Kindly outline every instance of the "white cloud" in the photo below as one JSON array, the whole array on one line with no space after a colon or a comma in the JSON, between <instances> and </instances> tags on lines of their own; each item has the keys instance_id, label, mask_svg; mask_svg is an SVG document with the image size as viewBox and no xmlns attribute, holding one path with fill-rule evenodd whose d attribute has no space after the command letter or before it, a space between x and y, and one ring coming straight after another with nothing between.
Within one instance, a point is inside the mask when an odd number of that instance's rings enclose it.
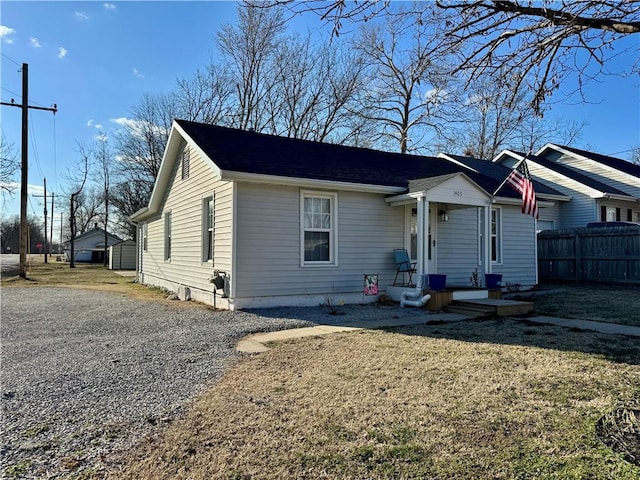
<instances>
[{"instance_id":1,"label":"white cloud","mask_svg":"<svg viewBox=\"0 0 640 480\"><path fill-rule=\"evenodd\" d=\"M137 120L124 117L120 117L109 120L114 123L115 123L128 130L133 135L139 138L145 138L148 131L149 132L159 135L168 135L169 131L165 128L142 120Z\"/></svg>"},{"instance_id":2,"label":"white cloud","mask_svg":"<svg viewBox=\"0 0 640 480\"><path fill-rule=\"evenodd\" d=\"M94 136L94 140L101 142L107 142L109 138L105 133L101 132L102 133L97 134Z\"/></svg>"},{"instance_id":3,"label":"white cloud","mask_svg":"<svg viewBox=\"0 0 640 480\"><path fill-rule=\"evenodd\" d=\"M133 74L136 78L145 78L145 76L139 72L139 70L134 67L132 70Z\"/></svg>"},{"instance_id":4,"label":"white cloud","mask_svg":"<svg viewBox=\"0 0 640 480\"><path fill-rule=\"evenodd\" d=\"M93 119L89 119L86 124L88 127L92 127L98 129L102 129L103 127L103 125L98 123L94 123L94 121Z\"/></svg>"},{"instance_id":5,"label":"white cloud","mask_svg":"<svg viewBox=\"0 0 640 480\"><path fill-rule=\"evenodd\" d=\"M110 10L115 10L116 8L116 6L114 4L110 3L104 3L103 6L105 9Z\"/></svg>"},{"instance_id":6,"label":"white cloud","mask_svg":"<svg viewBox=\"0 0 640 480\"><path fill-rule=\"evenodd\" d=\"M0 25L0 39L6 43L11 44L13 43L13 39L9 37L15 33L15 29L2 25Z\"/></svg>"},{"instance_id":7,"label":"white cloud","mask_svg":"<svg viewBox=\"0 0 640 480\"><path fill-rule=\"evenodd\" d=\"M61 47L59 47L58 52L58 58L63 58L67 55L67 51L65 48Z\"/></svg>"},{"instance_id":8,"label":"white cloud","mask_svg":"<svg viewBox=\"0 0 640 480\"><path fill-rule=\"evenodd\" d=\"M32 47L36 48L40 48L41 46L41 45L39 41L36 37L30 37L30 43Z\"/></svg>"},{"instance_id":9,"label":"white cloud","mask_svg":"<svg viewBox=\"0 0 640 480\"><path fill-rule=\"evenodd\" d=\"M85 13L77 11L74 12L74 17L79 21L86 21L90 18Z\"/></svg>"}]
</instances>

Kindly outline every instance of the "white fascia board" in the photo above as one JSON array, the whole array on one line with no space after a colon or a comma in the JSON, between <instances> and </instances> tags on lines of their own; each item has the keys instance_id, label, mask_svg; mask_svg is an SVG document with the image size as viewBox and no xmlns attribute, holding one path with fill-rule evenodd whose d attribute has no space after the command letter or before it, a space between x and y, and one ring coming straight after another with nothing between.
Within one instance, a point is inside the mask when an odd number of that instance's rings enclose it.
<instances>
[{"instance_id":1,"label":"white fascia board","mask_svg":"<svg viewBox=\"0 0 640 480\"><path fill-rule=\"evenodd\" d=\"M521 160L525 157L523 157L508 149L504 149L499 153L495 156L492 162L501 164L505 156L506 157L511 157L517 160Z\"/></svg>"},{"instance_id":2,"label":"white fascia board","mask_svg":"<svg viewBox=\"0 0 640 480\"><path fill-rule=\"evenodd\" d=\"M441 158L464 168L471 171L478 173L480 173L479 171L453 158L447 154L443 153L439 153L436 157Z\"/></svg>"},{"instance_id":3,"label":"white fascia board","mask_svg":"<svg viewBox=\"0 0 640 480\"><path fill-rule=\"evenodd\" d=\"M385 198L385 202L386 202L391 206L400 206L415 203L417 198L423 196L422 192L414 192L416 193L397 195Z\"/></svg>"},{"instance_id":4,"label":"white fascia board","mask_svg":"<svg viewBox=\"0 0 640 480\"><path fill-rule=\"evenodd\" d=\"M131 215L130 216L129 218L131 222L136 223L143 221L149 209L148 207L143 207Z\"/></svg>"},{"instance_id":5,"label":"white fascia board","mask_svg":"<svg viewBox=\"0 0 640 480\"><path fill-rule=\"evenodd\" d=\"M510 205L515 205L519 206L522 204L522 200L520 199L504 197L495 197L492 201L493 204ZM552 201L541 200L537 199L536 202L539 207L550 207L554 206L556 202Z\"/></svg>"},{"instance_id":6,"label":"white fascia board","mask_svg":"<svg viewBox=\"0 0 640 480\"><path fill-rule=\"evenodd\" d=\"M541 193L540 194L536 193L536 196L541 199L543 198L548 200L555 201L562 201L566 202L571 201L572 197L570 196L564 195L560 195Z\"/></svg>"},{"instance_id":7,"label":"white fascia board","mask_svg":"<svg viewBox=\"0 0 640 480\"><path fill-rule=\"evenodd\" d=\"M545 150L550 149L563 152L564 153L571 153L561 149L558 145L551 143L547 143L536 152L535 155L538 156L542 154Z\"/></svg>"},{"instance_id":8,"label":"white fascia board","mask_svg":"<svg viewBox=\"0 0 640 480\"><path fill-rule=\"evenodd\" d=\"M397 187L355 183L302 178L296 177L289 177L222 170L221 173L221 179L227 181L239 181L257 183L262 183L320 189L344 190L358 192L389 194L399 193L407 189L403 187Z\"/></svg>"},{"instance_id":9,"label":"white fascia board","mask_svg":"<svg viewBox=\"0 0 640 480\"><path fill-rule=\"evenodd\" d=\"M612 194L608 194L604 193L602 197L608 199L626 201L634 201L639 202L640 198L638 198L631 196Z\"/></svg>"}]
</instances>

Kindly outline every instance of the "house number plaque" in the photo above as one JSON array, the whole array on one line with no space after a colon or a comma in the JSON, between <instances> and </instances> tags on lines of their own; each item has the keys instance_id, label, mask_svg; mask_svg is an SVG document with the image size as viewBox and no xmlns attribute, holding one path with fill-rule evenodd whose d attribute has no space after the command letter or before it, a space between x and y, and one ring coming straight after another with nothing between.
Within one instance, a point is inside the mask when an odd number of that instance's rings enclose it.
<instances>
[{"instance_id":1,"label":"house number plaque","mask_svg":"<svg viewBox=\"0 0 640 480\"><path fill-rule=\"evenodd\" d=\"M454 196L459 197L463 197L463 191L461 190L454 190L453 192Z\"/></svg>"}]
</instances>

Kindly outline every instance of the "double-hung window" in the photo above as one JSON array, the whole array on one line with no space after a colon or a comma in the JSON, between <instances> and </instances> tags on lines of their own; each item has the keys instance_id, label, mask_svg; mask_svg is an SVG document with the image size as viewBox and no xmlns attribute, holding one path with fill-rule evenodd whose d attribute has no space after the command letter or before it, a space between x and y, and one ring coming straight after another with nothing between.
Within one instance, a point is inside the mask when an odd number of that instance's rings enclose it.
<instances>
[{"instance_id":1,"label":"double-hung window","mask_svg":"<svg viewBox=\"0 0 640 480\"><path fill-rule=\"evenodd\" d=\"M164 217L164 221L165 253L165 260L168 261L171 259L171 219L172 215L171 212L166 212Z\"/></svg>"},{"instance_id":2,"label":"double-hung window","mask_svg":"<svg viewBox=\"0 0 640 480\"><path fill-rule=\"evenodd\" d=\"M213 257L214 226L214 199L212 195L211 197L204 198L202 212L203 222L203 226L202 257L203 262L212 261Z\"/></svg>"},{"instance_id":3,"label":"double-hung window","mask_svg":"<svg viewBox=\"0 0 640 480\"><path fill-rule=\"evenodd\" d=\"M303 191L301 195L301 253L303 265L337 265L336 235L337 223L337 194Z\"/></svg>"}]
</instances>

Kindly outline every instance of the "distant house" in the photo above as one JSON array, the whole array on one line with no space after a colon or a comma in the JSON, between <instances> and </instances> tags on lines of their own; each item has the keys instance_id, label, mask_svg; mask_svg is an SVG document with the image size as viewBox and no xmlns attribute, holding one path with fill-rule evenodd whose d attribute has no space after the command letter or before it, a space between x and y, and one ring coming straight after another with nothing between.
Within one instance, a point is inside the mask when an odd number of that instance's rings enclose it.
<instances>
[{"instance_id":1,"label":"distant house","mask_svg":"<svg viewBox=\"0 0 640 480\"><path fill-rule=\"evenodd\" d=\"M376 300L363 295L363 274L377 274L380 294L391 288L396 272L393 249L407 248L420 274L447 274L447 285L470 286L473 272L504 274L504 283L517 283L525 287L537 284L535 220L521 213L519 193L507 185L494 194L509 172L509 168L491 176L445 158L406 155L286 138L178 120L172 126L160 170L148 205L130 218L138 225L138 279L143 283L178 291L188 289L191 298L223 308L237 309L261 306L314 305L326 302L328 296L350 303ZM555 206L554 195L562 200L565 196L548 188L549 200L540 199L542 210Z\"/></svg>"},{"instance_id":2,"label":"distant house","mask_svg":"<svg viewBox=\"0 0 640 480\"><path fill-rule=\"evenodd\" d=\"M99 228L96 223L93 229L87 231L75 237L74 242L74 262L99 263L104 263L105 235L105 229ZM124 241L113 234L107 233L107 247ZM68 241L63 244L64 251L67 259L71 259L70 242Z\"/></svg>"},{"instance_id":3,"label":"distant house","mask_svg":"<svg viewBox=\"0 0 640 480\"><path fill-rule=\"evenodd\" d=\"M539 225L541 229L551 229L583 227L591 222L606 221L625 221L640 222L640 166L616 158L565 146L547 144L534 155L527 155L527 164L532 177L540 183L546 183L565 195L571 201L558 203L541 214ZM496 156L493 161L511 168L526 155L521 152L506 150Z\"/></svg>"}]
</instances>

